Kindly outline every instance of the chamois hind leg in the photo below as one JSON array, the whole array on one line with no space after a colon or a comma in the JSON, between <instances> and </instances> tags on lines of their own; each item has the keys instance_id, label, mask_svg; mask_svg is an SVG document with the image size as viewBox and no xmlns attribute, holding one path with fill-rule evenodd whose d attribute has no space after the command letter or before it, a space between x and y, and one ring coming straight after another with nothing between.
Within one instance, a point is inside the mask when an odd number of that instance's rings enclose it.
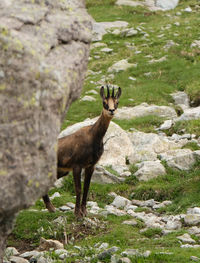
<instances>
[{"instance_id":1,"label":"chamois hind leg","mask_svg":"<svg viewBox=\"0 0 200 263\"><path fill-rule=\"evenodd\" d=\"M43 200L45 204L45 205L49 212L55 212L56 210L52 203L51 202L49 198L48 194L44 196L43 195Z\"/></svg>"},{"instance_id":2,"label":"chamois hind leg","mask_svg":"<svg viewBox=\"0 0 200 263\"><path fill-rule=\"evenodd\" d=\"M94 166L92 166L85 169L85 171L84 187L82 202L81 207L81 209L83 216L86 216L87 214L86 205L87 201L87 197L89 188L92 175L94 170Z\"/></svg>"},{"instance_id":3,"label":"chamois hind leg","mask_svg":"<svg viewBox=\"0 0 200 263\"><path fill-rule=\"evenodd\" d=\"M83 216L81 210L80 202L81 200L81 170L83 170L79 167L77 167L73 169L73 175L75 187L76 197L75 214L75 216L79 218Z\"/></svg>"}]
</instances>

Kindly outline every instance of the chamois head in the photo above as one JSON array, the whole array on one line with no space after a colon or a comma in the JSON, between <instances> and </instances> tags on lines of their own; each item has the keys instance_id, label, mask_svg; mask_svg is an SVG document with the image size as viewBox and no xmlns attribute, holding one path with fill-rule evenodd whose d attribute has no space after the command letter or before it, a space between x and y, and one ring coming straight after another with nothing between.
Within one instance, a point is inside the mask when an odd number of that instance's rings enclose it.
<instances>
[{"instance_id":1,"label":"chamois head","mask_svg":"<svg viewBox=\"0 0 200 263\"><path fill-rule=\"evenodd\" d=\"M103 103L103 112L107 117L112 118L114 115L118 106L118 100L121 95L121 88L119 87L117 92L114 95L115 91L113 86L112 90L112 94L110 96L110 90L108 84L107 86L107 96L105 96L104 91L104 86L101 87L100 92L100 96L102 97Z\"/></svg>"}]
</instances>

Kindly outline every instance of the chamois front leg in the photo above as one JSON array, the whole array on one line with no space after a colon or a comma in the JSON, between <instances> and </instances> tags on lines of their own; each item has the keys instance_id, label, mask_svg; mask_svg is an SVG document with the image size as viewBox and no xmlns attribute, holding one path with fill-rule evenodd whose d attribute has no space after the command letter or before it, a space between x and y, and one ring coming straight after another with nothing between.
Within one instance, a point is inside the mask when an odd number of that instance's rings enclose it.
<instances>
[{"instance_id":1,"label":"chamois front leg","mask_svg":"<svg viewBox=\"0 0 200 263\"><path fill-rule=\"evenodd\" d=\"M86 216L87 214L86 205L88 192L89 188L92 175L94 170L94 166L92 166L85 169L85 171L84 187L82 202L81 207L81 209L83 216Z\"/></svg>"},{"instance_id":2,"label":"chamois front leg","mask_svg":"<svg viewBox=\"0 0 200 263\"><path fill-rule=\"evenodd\" d=\"M43 195L43 200L45 204L45 205L49 212L55 212L56 210L52 203L51 202L49 198L48 194L44 196Z\"/></svg>"},{"instance_id":3,"label":"chamois front leg","mask_svg":"<svg viewBox=\"0 0 200 263\"><path fill-rule=\"evenodd\" d=\"M81 210L80 201L81 203L81 170L83 170L79 167L77 167L73 169L73 175L75 187L76 197L75 213L76 217L78 217L79 218L83 216Z\"/></svg>"}]
</instances>

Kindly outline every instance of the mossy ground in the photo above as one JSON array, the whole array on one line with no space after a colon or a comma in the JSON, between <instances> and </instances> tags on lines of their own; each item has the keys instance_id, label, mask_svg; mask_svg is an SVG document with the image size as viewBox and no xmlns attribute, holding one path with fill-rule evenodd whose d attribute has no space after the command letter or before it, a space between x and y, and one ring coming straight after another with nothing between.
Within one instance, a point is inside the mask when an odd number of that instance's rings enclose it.
<instances>
[{"instance_id":1,"label":"mossy ground","mask_svg":"<svg viewBox=\"0 0 200 263\"><path fill-rule=\"evenodd\" d=\"M112 54L105 54L98 48L91 50L89 69L95 72L102 71L95 75L90 75L86 78L82 94L83 97L87 91L94 89L98 85L93 83L100 81L103 74L108 82L120 86L123 92L120 101L120 106L134 106L143 102L161 105L171 105L173 101L170 93L178 91L185 91L190 97L192 101L198 101L200 91L199 90L200 54L197 50L190 47L193 41L199 39L200 10L199 1L195 0L180 1L179 6L174 10L166 12L153 12L141 7L136 8L123 6L116 6L114 0L87 0L88 11L96 21L113 21L120 20L127 21L130 27L141 27L149 36L145 40L142 33L132 37L126 38L109 34L105 35L102 42L106 43L108 47L113 49ZM23 249L22 244L28 244L32 249L38 245L40 237L64 239L64 230L67 234L75 237L75 244L88 247L88 255L93 253L92 246L98 242L107 242L112 246L120 246L120 252L128 248L136 248L153 251L149 258L132 258L131 262L144 263L142 262L183 263L190 262L190 256L200 257L200 249L181 249L180 244L176 238L178 234L184 233L184 229L165 236L161 236L159 230L150 230L143 234L139 233L143 223L139 222L137 226L121 226L122 221L130 217L109 216L105 218L98 218L107 225L102 231L94 230L82 231L81 222L76 222L73 214L58 212L51 214L40 210L45 207L39 199L33 208L38 211L27 210L22 212L18 215L15 228L7 244ZM91 184L89 200L97 201L100 207L112 202L112 197L107 195L112 191L129 198L148 199L153 198L159 201L166 200L172 200L173 204L166 208L160 209L160 213L171 213L175 214L185 212L188 207L200 206L200 163L197 163L190 172L176 171L168 167L166 175L143 183L138 182L133 175L124 183L117 185L105 185ZM99 95L94 95L96 102L85 102L78 100L72 104L63 124L63 128L71 124L100 115L102 106ZM126 121L113 120L126 130L133 128L146 132L155 132L155 128L159 126L163 120L155 116L149 116ZM56 191L60 191L61 197L54 199L53 203L57 207L63 205L68 201L75 201L72 179L70 175L62 188L50 190L50 194ZM178 122L168 133L171 134L175 132L180 133L184 132L193 133L200 137L200 120ZM136 63L137 67L114 75L114 79L110 81L107 70L113 63L126 58L131 63ZM52 221L61 215L67 218L65 229L59 228ZM167 60L160 63L148 63L152 58L156 59L166 56ZM164 48L169 40L173 40L177 44L168 49ZM191 5L193 12L188 13L181 10ZM127 42L132 45L134 49L127 49ZM71 228L73 221L78 225L75 229ZM136 81L129 80L129 76L136 78ZM134 172L136 167L132 166L130 170ZM159 252L170 252L173 254L163 254ZM74 262L74 259L69 259L65 262ZM194 149L195 145L189 145L188 147ZM95 60L95 54L101 57ZM68 243L67 248L73 247ZM174 23L179 21L179 26ZM137 50L141 51L141 53L134 52ZM181 12L180 16L175 14ZM152 73L147 76L148 71Z\"/></svg>"}]
</instances>

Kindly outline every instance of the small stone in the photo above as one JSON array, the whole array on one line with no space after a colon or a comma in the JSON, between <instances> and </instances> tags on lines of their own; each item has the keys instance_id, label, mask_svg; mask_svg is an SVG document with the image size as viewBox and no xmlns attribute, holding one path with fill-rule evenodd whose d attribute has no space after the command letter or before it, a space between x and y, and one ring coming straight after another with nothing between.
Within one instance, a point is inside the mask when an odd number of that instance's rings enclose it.
<instances>
[{"instance_id":1,"label":"small stone","mask_svg":"<svg viewBox=\"0 0 200 263\"><path fill-rule=\"evenodd\" d=\"M72 209L68 206L64 205L64 206L59 207L59 211L60 210L64 212L71 211Z\"/></svg>"},{"instance_id":2,"label":"small stone","mask_svg":"<svg viewBox=\"0 0 200 263\"><path fill-rule=\"evenodd\" d=\"M116 196L114 200L111 205L117 207L118 208L122 208L129 204L131 204L131 201L126 198L125 198L121 196Z\"/></svg>"},{"instance_id":3,"label":"small stone","mask_svg":"<svg viewBox=\"0 0 200 263\"><path fill-rule=\"evenodd\" d=\"M6 256L7 255L18 256L20 254L16 248L14 247L7 247L5 251Z\"/></svg>"},{"instance_id":4,"label":"small stone","mask_svg":"<svg viewBox=\"0 0 200 263\"><path fill-rule=\"evenodd\" d=\"M56 240L52 240L52 239L47 240L42 237L41 236L39 250L44 250L42 251L46 250L44 251L48 250L47 251L51 248L55 249L53 250L60 249L64 249L64 247L62 243Z\"/></svg>"},{"instance_id":5,"label":"small stone","mask_svg":"<svg viewBox=\"0 0 200 263\"><path fill-rule=\"evenodd\" d=\"M136 226L138 224L136 220L132 219L133 220L127 220L122 222L122 224L131 225L132 226Z\"/></svg>"},{"instance_id":6,"label":"small stone","mask_svg":"<svg viewBox=\"0 0 200 263\"><path fill-rule=\"evenodd\" d=\"M110 48L104 48L102 49L101 50L101 51L106 53L110 53L114 50Z\"/></svg>"},{"instance_id":7,"label":"small stone","mask_svg":"<svg viewBox=\"0 0 200 263\"><path fill-rule=\"evenodd\" d=\"M191 260L196 262L200 262L200 258L199 258L195 256L191 256L190 258Z\"/></svg>"},{"instance_id":8,"label":"small stone","mask_svg":"<svg viewBox=\"0 0 200 263\"><path fill-rule=\"evenodd\" d=\"M23 258L16 256L11 256L10 258L10 262L13 263L29 263L29 261Z\"/></svg>"},{"instance_id":9,"label":"small stone","mask_svg":"<svg viewBox=\"0 0 200 263\"><path fill-rule=\"evenodd\" d=\"M184 9L184 11L189 13L193 11L192 10L191 7L188 7Z\"/></svg>"},{"instance_id":10,"label":"small stone","mask_svg":"<svg viewBox=\"0 0 200 263\"><path fill-rule=\"evenodd\" d=\"M129 79L133 81L136 81L137 79L133 77L129 76L128 80Z\"/></svg>"},{"instance_id":11,"label":"small stone","mask_svg":"<svg viewBox=\"0 0 200 263\"><path fill-rule=\"evenodd\" d=\"M96 101L96 99L94 97L90 96L86 96L88 95L84 96L81 100L82 101L87 101L91 102L92 101Z\"/></svg>"},{"instance_id":12,"label":"small stone","mask_svg":"<svg viewBox=\"0 0 200 263\"><path fill-rule=\"evenodd\" d=\"M193 238L192 240L191 236L187 233L186 233L181 236L176 237L183 242L193 244L191 243L196 243L196 242Z\"/></svg>"},{"instance_id":13,"label":"small stone","mask_svg":"<svg viewBox=\"0 0 200 263\"><path fill-rule=\"evenodd\" d=\"M190 226L199 224L200 222L200 215L198 214L188 214L184 217L184 221L186 225L190 225Z\"/></svg>"},{"instance_id":14,"label":"small stone","mask_svg":"<svg viewBox=\"0 0 200 263\"><path fill-rule=\"evenodd\" d=\"M170 129L173 123L173 121L171 120L168 120L164 121L164 122L159 128L159 130L165 130Z\"/></svg>"},{"instance_id":15,"label":"small stone","mask_svg":"<svg viewBox=\"0 0 200 263\"><path fill-rule=\"evenodd\" d=\"M32 257L36 258L44 254L42 253L44 252L41 252L34 250L32 251L28 251L21 254L20 257L27 258L31 258Z\"/></svg>"},{"instance_id":16,"label":"small stone","mask_svg":"<svg viewBox=\"0 0 200 263\"><path fill-rule=\"evenodd\" d=\"M52 200L57 197L60 197L61 196L59 192L55 192L50 198L50 200Z\"/></svg>"}]
</instances>

